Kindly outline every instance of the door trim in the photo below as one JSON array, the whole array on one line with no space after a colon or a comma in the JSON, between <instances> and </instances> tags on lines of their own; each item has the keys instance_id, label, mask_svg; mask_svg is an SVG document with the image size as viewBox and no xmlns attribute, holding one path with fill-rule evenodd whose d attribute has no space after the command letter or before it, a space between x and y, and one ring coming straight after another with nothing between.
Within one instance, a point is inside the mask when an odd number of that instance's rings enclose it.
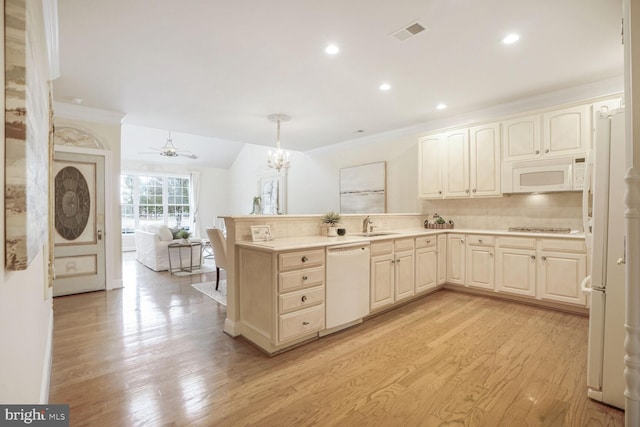
<instances>
[{"instance_id":1,"label":"door trim","mask_svg":"<svg viewBox=\"0 0 640 427\"><path fill-rule=\"evenodd\" d=\"M54 152L59 152L91 155L104 157L104 181L105 225L105 230L103 236L105 243L105 274L106 290L109 290L123 287L122 283L121 266L121 258L116 256L116 251L119 251L121 246L121 237L115 238L110 235L117 233L120 237L121 224L119 212L115 216L114 192L112 160L113 156L112 152L109 150L96 149L61 145L54 145ZM116 265L120 266L117 270L120 274L116 276Z\"/></svg>"}]
</instances>

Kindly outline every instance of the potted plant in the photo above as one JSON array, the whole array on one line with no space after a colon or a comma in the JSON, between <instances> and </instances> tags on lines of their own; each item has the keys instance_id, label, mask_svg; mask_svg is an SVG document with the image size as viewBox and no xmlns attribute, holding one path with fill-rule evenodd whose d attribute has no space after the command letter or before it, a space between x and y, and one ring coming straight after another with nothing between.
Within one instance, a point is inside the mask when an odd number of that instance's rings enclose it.
<instances>
[{"instance_id":1,"label":"potted plant","mask_svg":"<svg viewBox=\"0 0 640 427\"><path fill-rule=\"evenodd\" d=\"M180 229L176 234L176 237L182 239L184 243L189 243L189 237L191 236L191 232L188 231L184 229Z\"/></svg>"},{"instance_id":2,"label":"potted plant","mask_svg":"<svg viewBox=\"0 0 640 427\"><path fill-rule=\"evenodd\" d=\"M323 223L327 225L327 236L332 237L337 236L337 225L341 219L340 214L332 211L324 214L321 219Z\"/></svg>"}]
</instances>

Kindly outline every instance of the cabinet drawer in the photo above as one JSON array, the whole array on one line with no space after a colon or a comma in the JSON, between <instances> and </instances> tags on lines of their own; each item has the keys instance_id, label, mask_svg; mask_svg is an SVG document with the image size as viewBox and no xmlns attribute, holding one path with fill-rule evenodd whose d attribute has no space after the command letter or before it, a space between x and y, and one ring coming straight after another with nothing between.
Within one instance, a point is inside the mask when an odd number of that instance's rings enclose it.
<instances>
[{"instance_id":1,"label":"cabinet drawer","mask_svg":"<svg viewBox=\"0 0 640 427\"><path fill-rule=\"evenodd\" d=\"M494 236L478 235L468 235L467 238L467 243L468 245L479 246L493 246L495 241Z\"/></svg>"},{"instance_id":2,"label":"cabinet drawer","mask_svg":"<svg viewBox=\"0 0 640 427\"><path fill-rule=\"evenodd\" d=\"M324 249L316 249L318 250L299 251L279 254L279 270L288 270L298 268L304 268L312 266L324 265Z\"/></svg>"},{"instance_id":3,"label":"cabinet drawer","mask_svg":"<svg viewBox=\"0 0 640 427\"><path fill-rule=\"evenodd\" d=\"M536 238L520 237L498 237L498 246L502 248L507 248L534 249L536 248Z\"/></svg>"},{"instance_id":4,"label":"cabinet drawer","mask_svg":"<svg viewBox=\"0 0 640 427\"><path fill-rule=\"evenodd\" d=\"M414 239L412 238L405 238L403 239L396 239L394 242L394 250L397 251L411 250L414 249Z\"/></svg>"},{"instance_id":5,"label":"cabinet drawer","mask_svg":"<svg viewBox=\"0 0 640 427\"><path fill-rule=\"evenodd\" d=\"M541 249L550 251L577 252L586 252L586 248L584 240L580 239L541 239Z\"/></svg>"},{"instance_id":6,"label":"cabinet drawer","mask_svg":"<svg viewBox=\"0 0 640 427\"><path fill-rule=\"evenodd\" d=\"M321 286L302 290L279 295L278 302L279 300L279 313L281 314L308 307L314 306L324 302L324 286Z\"/></svg>"},{"instance_id":7,"label":"cabinet drawer","mask_svg":"<svg viewBox=\"0 0 640 427\"><path fill-rule=\"evenodd\" d=\"M325 319L325 306L323 304L318 306L293 312L294 313L284 314L279 316L279 341L283 342L309 334L324 329Z\"/></svg>"},{"instance_id":8,"label":"cabinet drawer","mask_svg":"<svg viewBox=\"0 0 640 427\"><path fill-rule=\"evenodd\" d=\"M415 244L416 248L422 248L436 246L437 242L437 235L433 235L429 236L424 236L416 237L415 240Z\"/></svg>"},{"instance_id":9,"label":"cabinet drawer","mask_svg":"<svg viewBox=\"0 0 640 427\"><path fill-rule=\"evenodd\" d=\"M319 267L317 268L300 270L282 273L279 274L279 291L283 292L315 286L324 284L325 274L324 267Z\"/></svg>"},{"instance_id":10,"label":"cabinet drawer","mask_svg":"<svg viewBox=\"0 0 640 427\"><path fill-rule=\"evenodd\" d=\"M394 252L393 251L393 241L389 240L388 241L378 242L371 242L370 246L371 256L375 256Z\"/></svg>"}]
</instances>

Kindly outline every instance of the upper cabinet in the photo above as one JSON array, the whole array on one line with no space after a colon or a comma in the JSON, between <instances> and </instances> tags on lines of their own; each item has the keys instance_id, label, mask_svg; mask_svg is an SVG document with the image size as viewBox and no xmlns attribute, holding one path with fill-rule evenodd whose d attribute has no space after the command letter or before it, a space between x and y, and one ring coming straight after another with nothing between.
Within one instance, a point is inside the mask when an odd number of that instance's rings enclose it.
<instances>
[{"instance_id":1,"label":"upper cabinet","mask_svg":"<svg viewBox=\"0 0 640 427\"><path fill-rule=\"evenodd\" d=\"M442 198L443 194L441 164L441 146L442 148L441 139L442 135L434 135L419 139L419 197L424 198Z\"/></svg>"},{"instance_id":2,"label":"upper cabinet","mask_svg":"<svg viewBox=\"0 0 640 427\"><path fill-rule=\"evenodd\" d=\"M502 123L503 129L503 161L521 160L535 158L540 154L541 141L540 134L540 115L534 115L505 121Z\"/></svg>"},{"instance_id":3,"label":"upper cabinet","mask_svg":"<svg viewBox=\"0 0 640 427\"><path fill-rule=\"evenodd\" d=\"M500 127L499 122L475 127L459 129L426 137L420 139L420 163L419 167L420 179L420 198L456 198L498 196L501 194L500 187Z\"/></svg>"},{"instance_id":4,"label":"upper cabinet","mask_svg":"<svg viewBox=\"0 0 640 427\"><path fill-rule=\"evenodd\" d=\"M501 136L499 123L493 123L474 127L469 130L470 144L470 182L471 196L475 197L486 196L501 196L501 179L500 146Z\"/></svg>"},{"instance_id":5,"label":"upper cabinet","mask_svg":"<svg viewBox=\"0 0 640 427\"><path fill-rule=\"evenodd\" d=\"M584 154L589 150L590 140L590 128L591 124L590 111L591 104L588 104L509 120L503 122L503 161L533 160L543 158L567 156Z\"/></svg>"},{"instance_id":6,"label":"upper cabinet","mask_svg":"<svg viewBox=\"0 0 640 427\"><path fill-rule=\"evenodd\" d=\"M443 173L444 193L444 197L469 197L470 192L469 187L469 150L468 129L461 129L445 133L441 140L444 145L445 160Z\"/></svg>"}]
</instances>

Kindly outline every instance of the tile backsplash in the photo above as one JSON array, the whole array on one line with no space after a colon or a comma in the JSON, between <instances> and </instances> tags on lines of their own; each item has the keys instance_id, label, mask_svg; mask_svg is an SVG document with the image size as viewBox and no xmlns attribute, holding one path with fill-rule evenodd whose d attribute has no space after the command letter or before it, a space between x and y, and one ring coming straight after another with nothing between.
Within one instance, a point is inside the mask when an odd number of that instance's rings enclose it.
<instances>
[{"instance_id":1,"label":"tile backsplash","mask_svg":"<svg viewBox=\"0 0 640 427\"><path fill-rule=\"evenodd\" d=\"M456 228L504 230L510 227L519 226L534 226L569 227L574 230L583 230L582 219L582 192L561 192L557 193L529 194L513 194L495 198L482 198L435 200L423 200L423 212L432 215L436 213L447 220L453 220Z\"/></svg>"}]
</instances>

